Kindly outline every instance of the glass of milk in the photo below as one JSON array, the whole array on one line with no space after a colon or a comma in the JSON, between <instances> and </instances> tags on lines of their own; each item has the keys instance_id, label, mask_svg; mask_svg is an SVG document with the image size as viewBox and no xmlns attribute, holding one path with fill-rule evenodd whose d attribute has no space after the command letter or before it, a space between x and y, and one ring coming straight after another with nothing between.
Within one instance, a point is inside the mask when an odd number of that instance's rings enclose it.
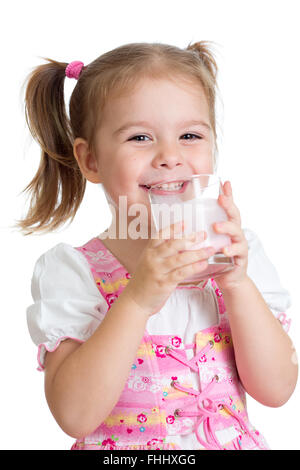
<instances>
[{"instance_id":1,"label":"glass of milk","mask_svg":"<svg viewBox=\"0 0 300 470\"><path fill-rule=\"evenodd\" d=\"M184 177L161 184L157 183L149 188L148 193L151 205L152 220L157 231L178 222L184 220L184 231L180 233L175 234L173 238L180 238L185 234L192 232L198 233L199 237L194 244L184 251L193 250L197 250L203 247L213 246L217 252L208 259L208 268L204 271L199 272L187 279L181 284L192 283L196 284L201 281L217 276L233 268L234 265L233 258L226 256L222 253L222 248L226 246L230 245L231 241L229 236L215 232L212 224L228 220L227 215L223 208L218 204L218 198L222 191L221 178L215 174L198 174ZM200 232L205 232L205 241L201 240L200 236Z\"/></svg>"}]
</instances>

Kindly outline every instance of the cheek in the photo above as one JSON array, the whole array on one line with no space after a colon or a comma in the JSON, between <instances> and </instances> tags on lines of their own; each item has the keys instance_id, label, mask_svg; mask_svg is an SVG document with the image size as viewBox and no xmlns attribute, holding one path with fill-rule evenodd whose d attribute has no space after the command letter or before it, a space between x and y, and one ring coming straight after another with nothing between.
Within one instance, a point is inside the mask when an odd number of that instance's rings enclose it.
<instances>
[{"instance_id":1,"label":"cheek","mask_svg":"<svg viewBox=\"0 0 300 470\"><path fill-rule=\"evenodd\" d=\"M116 191L120 190L124 191L129 188L132 181L134 175L130 165L126 164L123 162L114 162L114 164L111 164L109 170L109 175L108 179L110 183L110 185L114 186Z\"/></svg>"},{"instance_id":2,"label":"cheek","mask_svg":"<svg viewBox=\"0 0 300 470\"><path fill-rule=\"evenodd\" d=\"M209 157L201 158L201 156L193 166L195 175L196 174L210 174L214 172L214 161L213 156L207 156Z\"/></svg>"},{"instance_id":3,"label":"cheek","mask_svg":"<svg viewBox=\"0 0 300 470\"><path fill-rule=\"evenodd\" d=\"M118 175L118 178L123 180L123 184L124 183L128 182L128 184L138 178L139 175L142 170L140 167L141 166L139 161L137 158L129 157L125 157L120 158L115 161L113 167L113 174Z\"/></svg>"},{"instance_id":4,"label":"cheek","mask_svg":"<svg viewBox=\"0 0 300 470\"><path fill-rule=\"evenodd\" d=\"M132 161L127 160L126 165L117 161L113 166L110 167L108 172L106 172L105 186L107 190L110 194L116 203L120 195L121 196L126 196L129 205L138 202L145 202L147 194L141 191L141 189L138 184L139 179L142 172L139 169L137 164L132 163Z\"/></svg>"}]
</instances>

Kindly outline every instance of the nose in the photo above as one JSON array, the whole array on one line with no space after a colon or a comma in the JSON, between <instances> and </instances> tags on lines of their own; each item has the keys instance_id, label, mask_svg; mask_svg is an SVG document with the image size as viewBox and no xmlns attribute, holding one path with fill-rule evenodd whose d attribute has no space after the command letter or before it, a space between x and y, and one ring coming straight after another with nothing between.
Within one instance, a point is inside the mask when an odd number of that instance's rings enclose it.
<instances>
[{"instance_id":1,"label":"nose","mask_svg":"<svg viewBox=\"0 0 300 470\"><path fill-rule=\"evenodd\" d=\"M157 167L162 167L162 166L170 168L177 166L183 165L183 158L178 149L178 148L175 147L177 146L169 145L170 146L164 145L164 147L157 151L155 158L153 160L153 166Z\"/></svg>"}]
</instances>

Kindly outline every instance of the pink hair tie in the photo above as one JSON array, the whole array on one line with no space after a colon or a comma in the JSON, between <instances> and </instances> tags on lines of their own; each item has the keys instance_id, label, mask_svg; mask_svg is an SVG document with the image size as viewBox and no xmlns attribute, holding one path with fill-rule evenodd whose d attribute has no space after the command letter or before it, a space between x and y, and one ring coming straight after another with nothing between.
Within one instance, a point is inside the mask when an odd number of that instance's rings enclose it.
<instances>
[{"instance_id":1,"label":"pink hair tie","mask_svg":"<svg viewBox=\"0 0 300 470\"><path fill-rule=\"evenodd\" d=\"M73 78L77 80L78 80L79 77L83 67L84 67L84 63L80 61L73 61L67 65L65 72L65 75L69 78Z\"/></svg>"}]
</instances>

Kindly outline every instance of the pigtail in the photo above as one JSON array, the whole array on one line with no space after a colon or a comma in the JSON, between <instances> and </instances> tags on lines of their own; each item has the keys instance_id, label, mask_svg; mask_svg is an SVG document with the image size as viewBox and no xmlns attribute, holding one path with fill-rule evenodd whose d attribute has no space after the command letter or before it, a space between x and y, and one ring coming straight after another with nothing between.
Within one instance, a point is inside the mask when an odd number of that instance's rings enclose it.
<instances>
[{"instance_id":1,"label":"pigtail","mask_svg":"<svg viewBox=\"0 0 300 470\"><path fill-rule=\"evenodd\" d=\"M65 107L64 94L65 69L68 64L46 59L48 63L36 67L28 77L25 98L25 108L26 122L33 137L39 144L42 150L39 167L33 179L22 192L27 192L31 194L30 205L27 215L23 220L19 220L16 226L21 228L27 235L39 231L50 231L58 227L62 222L69 218L73 219L84 196L86 181L82 175L73 153L72 134Z\"/></svg>"},{"instance_id":2,"label":"pigtail","mask_svg":"<svg viewBox=\"0 0 300 470\"><path fill-rule=\"evenodd\" d=\"M216 123L215 102L217 87L216 79L217 67L211 48L211 41L200 41L190 45L185 49L163 43L138 43L126 44L103 54L86 67L81 68L81 63L77 61L80 69L78 76L70 76L78 80L70 99L69 119L65 110L64 97L64 85L67 63L46 59L47 63L36 67L28 78L25 101L27 123L31 133L42 149L40 164L35 176L23 192L27 191L31 194L30 207L25 218L17 223L16 227L21 228L25 235L43 231L50 232L69 219L73 220L85 193L86 180L81 172L73 152L73 140L80 137L86 140L91 150L96 154L96 132L101 123L103 109L111 97L130 92L139 81L147 76L155 78L165 78L167 70L171 75L191 79L202 86L208 103L210 124L214 135L215 149L214 159L217 152L216 140Z\"/></svg>"},{"instance_id":3,"label":"pigtail","mask_svg":"<svg viewBox=\"0 0 300 470\"><path fill-rule=\"evenodd\" d=\"M209 73L210 77L216 87L216 81L218 69L217 64L213 55L210 49L210 45L208 41L201 41L193 44L190 43L187 48L187 50L192 51L197 54L205 67Z\"/></svg>"}]
</instances>

